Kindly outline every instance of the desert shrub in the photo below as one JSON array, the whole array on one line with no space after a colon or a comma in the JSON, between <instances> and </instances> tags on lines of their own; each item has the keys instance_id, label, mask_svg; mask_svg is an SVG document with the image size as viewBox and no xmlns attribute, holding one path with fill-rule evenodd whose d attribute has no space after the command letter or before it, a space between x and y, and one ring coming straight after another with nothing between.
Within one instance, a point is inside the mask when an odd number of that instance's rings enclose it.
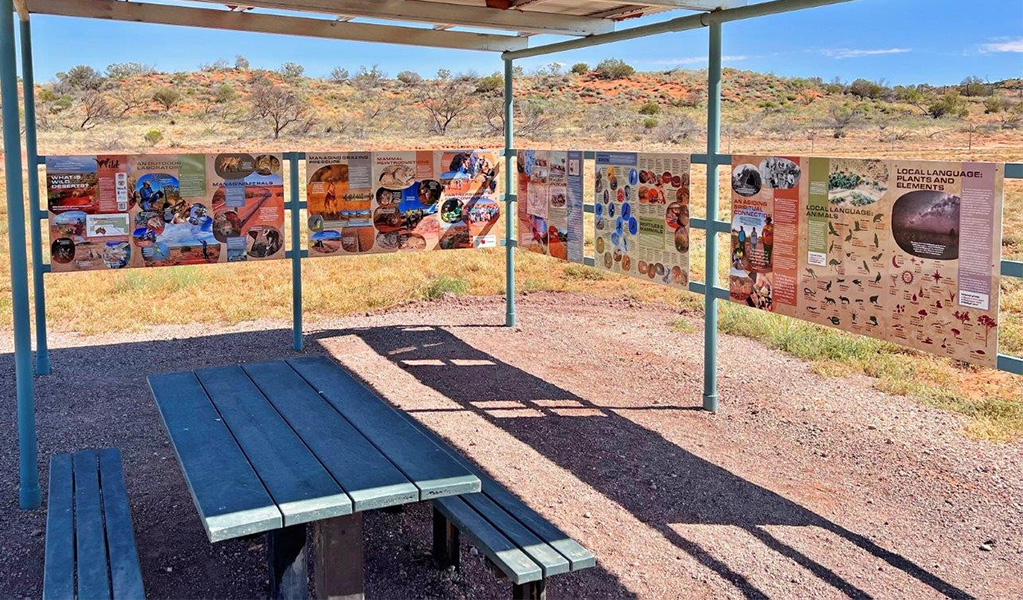
<instances>
[{"instance_id":1,"label":"desert shrub","mask_svg":"<svg viewBox=\"0 0 1023 600\"><path fill-rule=\"evenodd\" d=\"M960 85L960 91L963 96L971 97L978 96L985 96L990 95L994 92L991 86L986 85L983 80L975 76L971 76L964 78Z\"/></svg>"},{"instance_id":2,"label":"desert shrub","mask_svg":"<svg viewBox=\"0 0 1023 600\"><path fill-rule=\"evenodd\" d=\"M341 66L333 68L328 78L331 82L340 84L348 81L350 76L349 71Z\"/></svg>"},{"instance_id":3,"label":"desert shrub","mask_svg":"<svg viewBox=\"0 0 1023 600\"><path fill-rule=\"evenodd\" d=\"M996 114L1006 110L1009 106L1009 101L1001 96L990 96L984 100L983 104L985 109L985 114Z\"/></svg>"},{"instance_id":4,"label":"desert shrub","mask_svg":"<svg viewBox=\"0 0 1023 600\"><path fill-rule=\"evenodd\" d=\"M651 131L657 126L659 122L656 118L652 117L646 117L643 122L644 129L647 131Z\"/></svg>"},{"instance_id":5,"label":"desert shrub","mask_svg":"<svg viewBox=\"0 0 1023 600\"><path fill-rule=\"evenodd\" d=\"M650 116L659 114L661 111L660 105L656 102L651 100L647 102L640 107L638 112L642 115Z\"/></svg>"},{"instance_id":6,"label":"desert shrub","mask_svg":"<svg viewBox=\"0 0 1023 600\"><path fill-rule=\"evenodd\" d=\"M237 98L238 95L234 88L228 83L223 83L214 90L214 99L216 103L221 104L229 102Z\"/></svg>"},{"instance_id":7,"label":"desert shrub","mask_svg":"<svg viewBox=\"0 0 1023 600\"><path fill-rule=\"evenodd\" d=\"M386 78L386 74L375 64L368 68L364 66L360 66L359 70L352 79L353 85L362 91L380 88Z\"/></svg>"},{"instance_id":8,"label":"desert shrub","mask_svg":"<svg viewBox=\"0 0 1023 600\"><path fill-rule=\"evenodd\" d=\"M652 132L655 140L663 143L680 144L684 141L696 138L701 133L701 127L697 122L687 115L678 113L671 115L661 121Z\"/></svg>"},{"instance_id":9,"label":"desert shrub","mask_svg":"<svg viewBox=\"0 0 1023 600\"><path fill-rule=\"evenodd\" d=\"M628 78L635 74L635 69L622 60L618 59L609 58L600 62L595 69L595 73L599 78L610 80Z\"/></svg>"},{"instance_id":10,"label":"desert shrub","mask_svg":"<svg viewBox=\"0 0 1023 600\"><path fill-rule=\"evenodd\" d=\"M156 146L161 140L162 142L164 136L160 130L153 129L145 133L144 136L145 141L151 146Z\"/></svg>"},{"instance_id":11,"label":"desert shrub","mask_svg":"<svg viewBox=\"0 0 1023 600\"><path fill-rule=\"evenodd\" d=\"M492 94L503 90L504 80L503 75L496 72L479 78L477 82L476 91L482 94Z\"/></svg>"},{"instance_id":12,"label":"desert shrub","mask_svg":"<svg viewBox=\"0 0 1023 600\"><path fill-rule=\"evenodd\" d=\"M885 92L885 87L879 83L860 78L854 81L848 88L849 93L860 98L876 100L882 98Z\"/></svg>"},{"instance_id":13,"label":"desert shrub","mask_svg":"<svg viewBox=\"0 0 1023 600\"><path fill-rule=\"evenodd\" d=\"M151 74L155 72L155 68L153 66L135 62L127 62L123 63L116 63L108 65L106 72L108 78L113 79L120 79Z\"/></svg>"},{"instance_id":14,"label":"desert shrub","mask_svg":"<svg viewBox=\"0 0 1023 600\"><path fill-rule=\"evenodd\" d=\"M948 92L937 101L931 104L928 108L928 112L932 117L936 119L944 117L955 117L962 118L967 116L969 112L968 102L957 92Z\"/></svg>"},{"instance_id":15,"label":"desert shrub","mask_svg":"<svg viewBox=\"0 0 1023 600\"><path fill-rule=\"evenodd\" d=\"M304 74L304 67L298 63L292 62L286 62L281 65L278 71L284 79L293 80L299 80Z\"/></svg>"},{"instance_id":16,"label":"desert shrub","mask_svg":"<svg viewBox=\"0 0 1023 600\"><path fill-rule=\"evenodd\" d=\"M98 90L104 84L105 79L97 70L90 66L86 65L77 65L65 72L56 73L57 82L56 87L59 93L81 92L85 91Z\"/></svg>"},{"instance_id":17,"label":"desert shrub","mask_svg":"<svg viewBox=\"0 0 1023 600\"><path fill-rule=\"evenodd\" d=\"M199 65L200 70L206 72L218 71L225 70L229 68L229 62L225 59L221 58L214 61L210 63L203 63Z\"/></svg>"},{"instance_id":18,"label":"desert shrub","mask_svg":"<svg viewBox=\"0 0 1023 600\"><path fill-rule=\"evenodd\" d=\"M590 69L589 65L586 63L580 62L575 64L571 68L571 73L578 75L580 75L588 73Z\"/></svg>"},{"instance_id":19,"label":"desert shrub","mask_svg":"<svg viewBox=\"0 0 1023 600\"><path fill-rule=\"evenodd\" d=\"M397 74L396 78L399 82L408 87L415 87L422 83L423 79L421 75L413 71L407 70Z\"/></svg>"},{"instance_id":20,"label":"desert shrub","mask_svg":"<svg viewBox=\"0 0 1023 600\"><path fill-rule=\"evenodd\" d=\"M248 70L250 67L250 63L248 59L242 55L238 54L235 58L234 68L239 71Z\"/></svg>"},{"instance_id":21,"label":"desert shrub","mask_svg":"<svg viewBox=\"0 0 1023 600\"><path fill-rule=\"evenodd\" d=\"M168 113L182 98L182 94L174 88L168 87L164 87L156 90L153 94L153 100L160 104Z\"/></svg>"}]
</instances>

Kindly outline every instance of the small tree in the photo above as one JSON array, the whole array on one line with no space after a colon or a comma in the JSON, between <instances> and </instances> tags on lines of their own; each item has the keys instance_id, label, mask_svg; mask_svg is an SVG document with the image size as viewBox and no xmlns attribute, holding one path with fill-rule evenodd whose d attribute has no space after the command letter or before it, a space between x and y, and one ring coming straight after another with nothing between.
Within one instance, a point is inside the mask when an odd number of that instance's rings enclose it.
<instances>
[{"instance_id":1,"label":"small tree","mask_svg":"<svg viewBox=\"0 0 1023 600\"><path fill-rule=\"evenodd\" d=\"M573 65L571 69L571 73L578 75L582 75L588 73L590 69L588 63L580 62Z\"/></svg>"},{"instance_id":2,"label":"small tree","mask_svg":"<svg viewBox=\"0 0 1023 600\"><path fill-rule=\"evenodd\" d=\"M120 111L118 117L125 117L129 112L146 106L152 96L147 88L127 83L123 83L113 90L110 94L112 98L116 101Z\"/></svg>"},{"instance_id":3,"label":"small tree","mask_svg":"<svg viewBox=\"0 0 1023 600\"><path fill-rule=\"evenodd\" d=\"M170 87L164 87L154 91L152 98L163 107L166 112L170 112L171 108L178 104L182 98L182 94L175 89Z\"/></svg>"},{"instance_id":4,"label":"small tree","mask_svg":"<svg viewBox=\"0 0 1023 600\"><path fill-rule=\"evenodd\" d=\"M271 127L274 139L278 139L287 128L307 121L308 105L306 101L295 93L278 88L267 82L263 82L256 85L251 91L252 117L265 122Z\"/></svg>"},{"instance_id":5,"label":"small tree","mask_svg":"<svg viewBox=\"0 0 1023 600\"><path fill-rule=\"evenodd\" d=\"M477 78L471 75L463 75L452 77L449 72L442 70L438 72L438 78L433 84L420 88L417 98L427 112L429 128L432 133L439 135L446 135L451 125L468 111L475 101L474 93L477 85Z\"/></svg>"},{"instance_id":6,"label":"small tree","mask_svg":"<svg viewBox=\"0 0 1023 600\"><path fill-rule=\"evenodd\" d=\"M970 97L986 95L988 89L983 80L975 76L968 76L961 81L960 88L962 96Z\"/></svg>"},{"instance_id":7,"label":"small tree","mask_svg":"<svg viewBox=\"0 0 1023 600\"><path fill-rule=\"evenodd\" d=\"M248 59L239 53L235 58L234 69L241 71L248 70L250 67L250 63Z\"/></svg>"},{"instance_id":8,"label":"small tree","mask_svg":"<svg viewBox=\"0 0 1023 600\"><path fill-rule=\"evenodd\" d=\"M413 71L407 70L399 73L396 77L397 80L407 87L416 87L423 82L422 76Z\"/></svg>"},{"instance_id":9,"label":"small tree","mask_svg":"<svg viewBox=\"0 0 1023 600\"><path fill-rule=\"evenodd\" d=\"M620 59L609 58L600 62L595 69L595 73L599 78L610 80L628 78L635 74L635 69Z\"/></svg>"},{"instance_id":10,"label":"small tree","mask_svg":"<svg viewBox=\"0 0 1023 600\"><path fill-rule=\"evenodd\" d=\"M113 117L115 111L108 102L103 94L97 91L89 91L82 96L80 106L79 120L75 121L78 129L85 130L90 130Z\"/></svg>"}]
</instances>

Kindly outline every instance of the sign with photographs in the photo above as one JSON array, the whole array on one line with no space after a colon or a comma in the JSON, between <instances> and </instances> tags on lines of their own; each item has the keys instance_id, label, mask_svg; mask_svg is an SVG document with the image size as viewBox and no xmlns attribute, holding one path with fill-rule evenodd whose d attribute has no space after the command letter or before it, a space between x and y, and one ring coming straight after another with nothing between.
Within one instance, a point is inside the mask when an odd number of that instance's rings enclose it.
<instances>
[{"instance_id":1,"label":"sign with photographs","mask_svg":"<svg viewBox=\"0 0 1023 600\"><path fill-rule=\"evenodd\" d=\"M578 151L521 150L517 152L518 176L518 243L522 248L564 260L583 263L583 153Z\"/></svg>"},{"instance_id":2,"label":"sign with photographs","mask_svg":"<svg viewBox=\"0 0 1023 600\"><path fill-rule=\"evenodd\" d=\"M51 246L51 269L57 272L232 262L284 258L284 197L281 154L228 154L48 156L46 160L48 210Z\"/></svg>"},{"instance_id":3,"label":"sign with photographs","mask_svg":"<svg viewBox=\"0 0 1023 600\"><path fill-rule=\"evenodd\" d=\"M598 268L642 278L677 287L686 288L689 280L690 213L689 208L690 161L688 155L614 152L596 152L594 221L595 263Z\"/></svg>"},{"instance_id":4,"label":"sign with photographs","mask_svg":"<svg viewBox=\"0 0 1023 600\"><path fill-rule=\"evenodd\" d=\"M951 358L991 366L996 363L1003 181L1003 165L984 163L733 156L730 292L733 301L888 341Z\"/></svg>"},{"instance_id":5,"label":"sign with photographs","mask_svg":"<svg viewBox=\"0 0 1023 600\"><path fill-rule=\"evenodd\" d=\"M489 233L500 217L500 208L495 195L499 165L496 152L485 150L446 150L436 151L360 152L310 154L306 156L308 222L310 256L319 256L395 252L401 250L422 250L496 247L496 235Z\"/></svg>"}]
</instances>

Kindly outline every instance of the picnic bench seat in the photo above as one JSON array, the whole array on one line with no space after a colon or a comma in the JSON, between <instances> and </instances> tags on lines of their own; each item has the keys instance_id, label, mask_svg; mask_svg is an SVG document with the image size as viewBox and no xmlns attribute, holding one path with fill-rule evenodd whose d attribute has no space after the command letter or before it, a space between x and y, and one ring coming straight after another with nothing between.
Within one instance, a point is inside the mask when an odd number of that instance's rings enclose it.
<instances>
[{"instance_id":1,"label":"picnic bench seat","mask_svg":"<svg viewBox=\"0 0 1023 600\"><path fill-rule=\"evenodd\" d=\"M452 457L480 479L482 486L481 493L433 499L433 555L441 567L459 566L459 532L463 533L484 555L490 563L513 583L513 599L545 599L546 578L595 566L594 555L463 456L452 452ZM441 442L439 436L402 410L398 413L427 436ZM451 448L445 442L442 447Z\"/></svg>"},{"instance_id":2,"label":"picnic bench seat","mask_svg":"<svg viewBox=\"0 0 1023 600\"><path fill-rule=\"evenodd\" d=\"M127 494L124 482L120 452L116 448L52 455L50 463L45 549L43 600L93 599L133 600L145 597Z\"/></svg>"}]
</instances>

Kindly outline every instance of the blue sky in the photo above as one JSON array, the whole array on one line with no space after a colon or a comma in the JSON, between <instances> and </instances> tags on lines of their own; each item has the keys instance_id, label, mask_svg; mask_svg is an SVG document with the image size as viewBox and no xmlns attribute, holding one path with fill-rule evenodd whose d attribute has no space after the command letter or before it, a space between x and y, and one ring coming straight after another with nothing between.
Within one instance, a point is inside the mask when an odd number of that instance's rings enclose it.
<instances>
[{"instance_id":1,"label":"blue sky","mask_svg":"<svg viewBox=\"0 0 1023 600\"><path fill-rule=\"evenodd\" d=\"M992 80L1023 76L1023 3L1019 0L858 0L853 2L723 25L725 66L790 76L884 79L893 84L926 82L937 84L957 83L970 74ZM233 61L236 54L245 55L254 67L275 68L288 61L304 64L308 75L325 75L337 65L355 72L359 66L377 64L390 75L406 69L430 75L440 68L488 73L502 68L498 54L315 39L34 15L33 38L37 81L49 81L57 72L85 62L101 70L111 63L133 61L152 65L163 71L188 70L221 58ZM675 67L700 69L705 66L707 32L697 30L607 45L521 61L527 71L552 62L594 64L607 57L622 58L640 70L665 70ZM620 29L668 18L664 15L620 23ZM542 36L532 38L531 45L553 42L561 38Z\"/></svg>"}]
</instances>

